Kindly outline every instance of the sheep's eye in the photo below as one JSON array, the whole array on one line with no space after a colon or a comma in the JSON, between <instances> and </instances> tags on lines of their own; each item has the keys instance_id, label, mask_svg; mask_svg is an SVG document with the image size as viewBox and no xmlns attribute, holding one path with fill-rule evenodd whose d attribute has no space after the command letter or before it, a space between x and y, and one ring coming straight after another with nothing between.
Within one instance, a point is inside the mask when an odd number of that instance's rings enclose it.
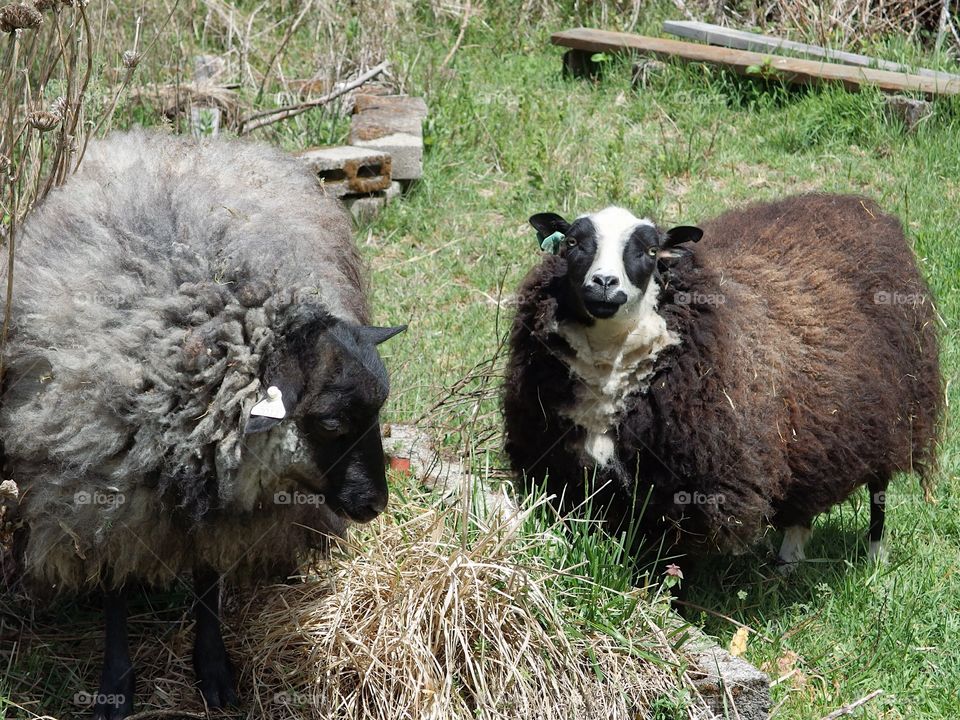
<instances>
[{"instance_id":1,"label":"sheep's eye","mask_svg":"<svg viewBox=\"0 0 960 720\"><path fill-rule=\"evenodd\" d=\"M341 422L335 418L320 418L318 422L319 427L326 432L337 434L342 428Z\"/></svg>"},{"instance_id":2,"label":"sheep's eye","mask_svg":"<svg viewBox=\"0 0 960 720\"><path fill-rule=\"evenodd\" d=\"M574 237L571 236L566 238L567 246L571 248L577 246L578 242L578 240Z\"/></svg>"},{"instance_id":3,"label":"sheep's eye","mask_svg":"<svg viewBox=\"0 0 960 720\"><path fill-rule=\"evenodd\" d=\"M653 246L649 248L648 247L647 254L652 257L656 257L658 251L658 247Z\"/></svg>"}]
</instances>

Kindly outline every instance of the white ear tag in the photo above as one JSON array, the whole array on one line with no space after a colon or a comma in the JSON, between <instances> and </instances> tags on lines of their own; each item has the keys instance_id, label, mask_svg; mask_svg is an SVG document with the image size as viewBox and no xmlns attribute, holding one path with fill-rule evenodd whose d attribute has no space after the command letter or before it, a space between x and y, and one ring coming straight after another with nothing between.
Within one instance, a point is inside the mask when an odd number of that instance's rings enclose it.
<instances>
[{"instance_id":1,"label":"white ear tag","mask_svg":"<svg viewBox=\"0 0 960 720\"><path fill-rule=\"evenodd\" d=\"M282 392L277 386L270 386L267 390L267 398L254 405L250 412L250 416L262 416L275 419L284 419L286 412L282 399Z\"/></svg>"}]
</instances>

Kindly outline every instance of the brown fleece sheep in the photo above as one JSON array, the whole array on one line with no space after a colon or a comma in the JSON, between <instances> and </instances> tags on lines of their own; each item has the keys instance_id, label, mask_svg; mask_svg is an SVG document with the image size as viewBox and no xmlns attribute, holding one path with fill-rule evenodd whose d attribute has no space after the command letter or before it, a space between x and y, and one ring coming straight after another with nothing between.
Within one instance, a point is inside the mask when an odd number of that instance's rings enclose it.
<instances>
[{"instance_id":1,"label":"brown fleece sheep","mask_svg":"<svg viewBox=\"0 0 960 720\"><path fill-rule=\"evenodd\" d=\"M943 397L934 306L898 220L861 197L811 194L730 211L702 225L702 242L691 251L680 244L701 239L697 228L681 227L665 232L617 207L569 222L549 213L530 218L541 240L560 247L530 272L520 288L504 396L506 449L525 493L544 485L563 511L575 508L593 491L595 504L615 529L637 516L641 536L654 541L666 532L668 545L697 552L745 550L770 525L787 530L779 560L792 565L801 559L812 519L866 484L871 490L871 555L879 553L886 486L896 472L916 471L926 482L932 473Z\"/></svg>"}]
</instances>

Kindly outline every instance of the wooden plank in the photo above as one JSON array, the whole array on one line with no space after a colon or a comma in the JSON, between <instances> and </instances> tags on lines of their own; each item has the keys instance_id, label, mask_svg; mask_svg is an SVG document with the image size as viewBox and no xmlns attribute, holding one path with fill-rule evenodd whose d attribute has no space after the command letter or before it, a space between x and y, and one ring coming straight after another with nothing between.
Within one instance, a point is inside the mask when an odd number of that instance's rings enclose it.
<instances>
[{"instance_id":1,"label":"wooden plank","mask_svg":"<svg viewBox=\"0 0 960 720\"><path fill-rule=\"evenodd\" d=\"M772 36L732 29L712 24L693 21L664 21L663 32L685 38L705 42L709 44L757 52L782 52L799 54L804 56L838 61L843 64L871 67L898 73L910 73L911 69L907 66L895 62L874 58L860 54L840 51ZM937 78L944 82L960 80L960 75L953 74L922 68L912 70L914 74Z\"/></svg>"},{"instance_id":2,"label":"wooden plank","mask_svg":"<svg viewBox=\"0 0 960 720\"><path fill-rule=\"evenodd\" d=\"M764 75L779 77L793 84L814 84L822 82L838 82L850 89L856 89L863 85L873 85L886 92L919 92L928 95L952 95L960 93L960 81L942 81L938 78L794 58L769 55L753 52L680 41L584 28L553 33L550 40L556 45L592 52L640 52L664 58L676 57L681 59L723 66L741 74L755 75L755 69L759 67Z\"/></svg>"}]
</instances>

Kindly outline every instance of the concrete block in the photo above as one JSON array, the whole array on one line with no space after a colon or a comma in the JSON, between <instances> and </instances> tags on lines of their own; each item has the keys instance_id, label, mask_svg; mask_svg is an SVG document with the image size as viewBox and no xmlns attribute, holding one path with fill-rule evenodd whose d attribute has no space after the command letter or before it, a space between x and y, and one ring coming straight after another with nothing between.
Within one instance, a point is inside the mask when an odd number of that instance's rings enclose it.
<instances>
[{"instance_id":1,"label":"concrete block","mask_svg":"<svg viewBox=\"0 0 960 720\"><path fill-rule=\"evenodd\" d=\"M393 162L390 154L379 149L354 146L349 145L309 149L299 155L318 176L322 181L326 192L335 197L341 197L352 194L367 194L388 189L391 183Z\"/></svg>"},{"instance_id":2,"label":"concrete block","mask_svg":"<svg viewBox=\"0 0 960 720\"><path fill-rule=\"evenodd\" d=\"M343 201L357 222L362 223L372 222L388 203L400 195L401 191L401 186L399 182L392 182L388 188L382 191L363 195L350 195L343 197Z\"/></svg>"},{"instance_id":3,"label":"concrete block","mask_svg":"<svg viewBox=\"0 0 960 720\"><path fill-rule=\"evenodd\" d=\"M370 140L355 139L351 134L351 141L355 146L379 150L390 155L392 162L391 178L395 180L409 181L419 179L422 175L423 143L421 136L402 133L397 133Z\"/></svg>"},{"instance_id":4,"label":"concrete block","mask_svg":"<svg viewBox=\"0 0 960 720\"><path fill-rule=\"evenodd\" d=\"M354 113L351 119L350 141L352 145L379 149L389 153L393 159L392 178L398 180L416 180L422 175L423 140L422 123L427 114L427 106L422 98L399 95L358 95L355 100Z\"/></svg>"},{"instance_id":5,"label":"concrete block","mask_svg":"<svg viewBox=\"0 0 960 720\"><path fill-rule=\"evenodd\" d=\"M214 137L218 136L221 125L222 114L220 108L215 106L201 105L192 105L190 108L190 125L193 136L199 139L205 137Z\"/></svg>"}]
</instances>

